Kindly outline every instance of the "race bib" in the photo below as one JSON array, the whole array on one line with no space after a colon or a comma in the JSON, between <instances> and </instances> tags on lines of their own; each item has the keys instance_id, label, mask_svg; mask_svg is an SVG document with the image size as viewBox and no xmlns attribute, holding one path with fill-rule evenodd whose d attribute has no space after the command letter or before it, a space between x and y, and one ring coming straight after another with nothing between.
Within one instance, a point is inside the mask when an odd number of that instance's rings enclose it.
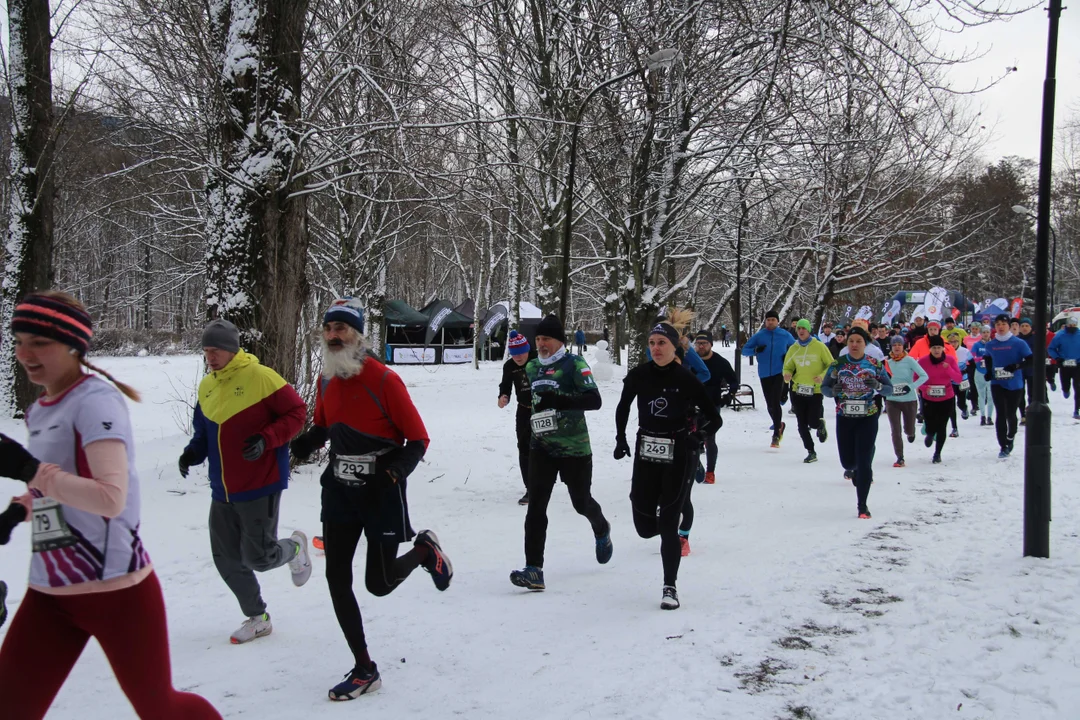
<instances>
[{"instance_id":1,"label":"race bib","mask_svg":"<svg viewBox=\"0 0 1080 720\"><path fill-rule=\"evenodd\" d=\"M531 425L533 434L537 436L545 435L555 431L558 427L557 423L556 410L551 409L535 413L531 417Z\"/></svg>"},{"instance_id":2,"label":"race bib","mask_svg":"<svg viewBox=\"0 0 1080 720\"><path fill-rule=\"evenodd\" d=\"M905 395L910 392L910 385L903 383L893 384L893 395Z\"/></svg>"},{"instance_id":3,"label":"race bib","mask_svg":"<svg viewBox=\"0 0 1080 720\"><path fill-rule=\"evenodd\" d=\"M970 388L970 380L964 380L959 383L959 389L964 392Z\"/></svg>"},{"instance_id":4,"label":"race bib","mask_svg":"<svg viewBox=\"0 0 1080 720\"><path fill-rule=\"evenodd\" d=\"M674 440L669 438L661 438L643 435L639 439L638 453L640 457L651 462L668 464L673 463Z\"/></svg>"},{"instance_id":5,"label":"race bib","mask_svg":"<svg viewBox=\"0 0 1080 720\"><path fill-rule=\"evenodd\" d=\"M335 457L334 474L337 479L348 484L362 484L366 481L356 476L361 475L375 475L376 455L367 455L340 455Z\"/></svg>"},{"instance_id":6,"label":"race bib","mask_svg":"<svg viewBox=\"0 0 1080 720\"><path fill-rule=\"evenodd\" d=\"M814 386L812 385L796 384L796 393L801 396L812 396L814 393Z\"/></svg>"},{"instance_id":7,"label":"race bib","mask_svg":"<svg viewBox=\"0 0 1080 720\"><path fill-rule=\"evenodd\" d=\"M1076 367L1078 362L1074 359L1067 359L1062 362L1064 367Z\"/></svg>"},{"instance_id":8,"label":"race bib","mask_svg":"<svg viewBox=\"0 0 1080 720\"><path fill-rule=\"evenodd\" d=\"M71 532L64 518L61 504L50 498L34 498L32 516L32 546L33 552L42 552L72 546L78 541Z\"/></svg>"},{"instance_id":9,"label":"race bib","mask_svg":"<svg viewBox=\"0 0 1080 720\"><path fill-rule=\"evenodd\" d=\"M1010 379L1014 377L1014 373L1013 373L1002 368L994 368L994 373L995 379L1002 380Z\"/></svg>"},{"instance_id":10,"label":"race bib","mask_svg":"<svg viewBox=\"0 0 1080 720\"><path fill-rule=\"evenodd\" d=\"M930 386L927 386L927 393L928 397L945 397L946 391L945 386L941 385L934 385Z\"/></svg>"},{"instance_id":11,"label":"race bib","mask_svg":"<svg viewBox=\"0 0 1080 720\"><path fill-rule=\"evenodd\" d=\"M849 400L843 402L841 409L842 415L848 417L862 417L868 415L868 401L864 400Z\"/></svg>"}]
</instances>

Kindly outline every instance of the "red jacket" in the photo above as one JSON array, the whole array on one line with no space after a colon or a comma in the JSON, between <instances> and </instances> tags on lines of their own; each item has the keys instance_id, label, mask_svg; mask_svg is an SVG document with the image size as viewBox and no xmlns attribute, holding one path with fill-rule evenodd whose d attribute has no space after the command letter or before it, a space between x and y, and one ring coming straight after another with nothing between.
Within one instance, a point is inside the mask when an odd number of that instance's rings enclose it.
<instances>
[{"instance_id":1,"label":"red jacket","mask_svg":"<svg viewBox=\"0 0 1080 720\"><path fill-rule=\"evenodd\" d=\"M376 359L370 357L365 360L360 373L347 379L333 377L321 388L317 396L314 417L314 425L329 429L336 424L343 424L359 432L391 440L400 446L409 440L422 440L426 449L430 438L401 378Z\"/></svg>"}]
</instances>

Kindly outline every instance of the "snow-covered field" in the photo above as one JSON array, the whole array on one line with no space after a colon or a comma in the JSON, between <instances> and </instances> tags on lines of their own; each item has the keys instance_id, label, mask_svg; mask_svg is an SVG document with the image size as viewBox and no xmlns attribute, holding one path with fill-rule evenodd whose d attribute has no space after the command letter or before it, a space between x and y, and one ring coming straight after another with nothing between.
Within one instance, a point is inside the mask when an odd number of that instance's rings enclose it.
<instances>
[{"instance_id":1,"label":"snow-covered field","mask_svg":"<svg viewBox=\"0 0 1080 720\"><path fill-rule=\"evenodd\" d=\"M908 447L907 469L893 469L887 421L882 420L869 522L856 519L854 489L843 477L832 440L819 450L820 463L806 466L792 415L782 449L771 451L765 410L724 414L717 485L694 487L697 520L679 578L682 610L662 612L659 542L635 536L628 498L631 463L613 461L614 411L622 378L600 383L605 408L589 415L595 452L594 493L613 525L614 558L606 567L595 564L591 531L558 487L550 507L545 593L528 593L510 585L507 573L523 564L523 522L512 410L495 407L500 367L398 367L430 431L431 450L409 483L413 525L436 529L456 568L452 588L439 594L421 570L387 598L374 598L356 584L372 652L385 680L382 691L349 703L331 704L325 692L351 668L351 658L332 613L319 556L311 583L294 589L285 568L259 576L275 627L273 635L244 646L230 646L227 636L244 618L211 563L206 524L210 494L203 465L184 481L175 466L186 439L178 423L178 397L197 382L201 361L195 357L98 359L101 365L144 392L145 403L133 406L143 498L143 538L165 587L176 686L207 696L228 717L276 718L335 717L422 718L860 718L1080 718L1080 540L1077 533L1080 425L1070 420L1071 403L1054 394L1054 516L1051 560L1022 559L1022 436L1013 459L998 461L992 428L961 420L961 438L948 440L942 465L934 466L920 442ZM98 647L91 642L56 701L49 718L116 719L134 717ZM282 504L281 532L319 532L318 468L309 467L296 474ZM23 527L0 553L0 576L10 584L13 611L25 591L30 536ZM2 421L0 430L21 439L26 433L14 421ZM0 492L17 492L17 483L0 479ZM757 387L753 367L743 374Z\"/></svg>"}]
</instances>

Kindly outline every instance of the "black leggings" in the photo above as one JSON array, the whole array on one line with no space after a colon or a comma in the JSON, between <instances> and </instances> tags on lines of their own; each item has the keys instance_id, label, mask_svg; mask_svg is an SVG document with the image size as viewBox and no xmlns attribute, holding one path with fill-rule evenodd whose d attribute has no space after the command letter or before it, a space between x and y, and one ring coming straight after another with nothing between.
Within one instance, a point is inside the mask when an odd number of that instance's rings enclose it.
<instances>
[{"instance_id":1,"label":"black leggings","mask_svg":"<svg viewBox=\"0 0 1080 720\"><path fill-rule=\"evenodd\" d=\"M791 402L796 415L799 434L805 449L809 452L816 452L811 431L817 431L823 423L823 396L816 393L810 396L803 396L796 393L791 395Z\"/></svg>"},{"instance_id":2,"label":"black leggings","mask_svg":"<svg viewBox=\"0 0 1080 720\"><path fill-rule=\"evenodd\" d=\"M1011 390L997 384L992 384L991 390L996 415L996 431L999 447L1004 448L1015 436L1017 432L1017 422L1016 413L1018 409L1023 409L1023 403L1024 393L1023 389Z\"/></svg>"},{"instance_id":3,"label":"black leggings","mask_svg":"<svg viewBox=\"0 0 1080 720\"><path fill-rule=\"evenodd\" d=\"M672 464L654 463L635 456L633 476L630 497L632 505L634 525L640 537L645 538L661 537L661 553L665 585L675 586L681 559L681 544L679 538L680 521L685 518L685 505L697 463L697 454L686 451L678 439Z\"/></svg>"},{"instance_id":4,"label":"black leggings","mask_svg":"<svg viewBox=\"0 0 1080 720\"><path fill-rule=\"evenodd\" d=\"M1074 392L1074 413L1080 410L1080 367L1063 367L1060 372L1061 378L1061 385L1063 393L1070 393L1071 388Z\"/></svg>"},{"instance_id":5,"label":"black leggings","mask_svg":"<svg viewBox=\"0 0 1080 720\"><path fill-rule=\"evenodd\" d=\"M692 490L700 464L701 449L695 451L691 451L691 457L688 461L687 467L690 473L690 480L687 484L685 499L682 512L682 518L679 525L679 531L681 535L688 536L692 528L694 520L695 512L691 497Z\"/></svg>"},{"instance_id":6,"label":"black leggings","mask_svg":"<svg viewBox=\"0 0 1080 720\"><path fill-rule=\"evenodd\" d=\"M781 425L783 421L783 413L781 405L785 386L782 375L778 374L767 377L760 378L762 393L768 412L773 424L773 434L779 434Z\"/></svg>"},{"instance_id":7,"label":"black leggings","mask_svg":"<svg viewBox=\"0 0 1080 720\"><path fill-rule=\"evenodd\" d=\"M353 559L364 527L358 523L323 522L323 535L325 549L327 582L337 619L358 665L366 664L367 646L360 610L353 589ZM414 547L400 557L397 557L399 543L374 542L368 539L365 581L368 592L380 597L388 595L419 565L418 550Z\"/></svg>"},{"instance_id":8,"label":"black leggings","mask_svg":"<svg viewBox=\"0 0 1080 720\"><path fill-rule=\"evenodd\" d=\"M601 507L591 495L592 467L592 456L553 457L542 449L533 448L530 454L529 479L529 502L525 522L525 553L527 565L543 568L548 523L547 509L557 478L561 478L567 488L574 509L589 520L595 537L600 538L610 533L610 525L603 515Z\"/></svg>"},{"instance_id":9,"label":"black leggings","mask_svg":"<svg viewBox=\"0 0 1080 720\"><path fill-rule=\"evenodd\" d=\"M945 443L950 419L954 422L956 409L955 398L949 398L941 401L927 400L924 405L924 416L926 435L934 440L936 444L935 453L940 453Z\"/></svg>"}]
</instances>

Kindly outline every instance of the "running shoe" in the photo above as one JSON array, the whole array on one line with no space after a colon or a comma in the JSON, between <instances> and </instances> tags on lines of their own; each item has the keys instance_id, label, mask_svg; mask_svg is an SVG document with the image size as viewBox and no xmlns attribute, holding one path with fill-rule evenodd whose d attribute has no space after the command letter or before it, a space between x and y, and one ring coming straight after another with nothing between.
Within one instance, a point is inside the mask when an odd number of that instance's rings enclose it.
<instances>
[{"instance_id":1,"label":"running shoe","mask_svg":"<svg viewBox=\"0 0 1080 720\"><path fill-rule=\"evenodd\" d=\"M858 508L858 519L871 519L871 514L867 506L863 505Z\"/></svg>"},{"instance_id":2,"label":"running shoe","mask_svg":"<svg viewBox=\"0 0 1080 720\"><path fill-rule=\"evenodd\" d=\"M430 530L421 530L414 541L414 546L425 546L428 550L427 558L423 563L423 567L431 576L435 587L440 591L445 591L449 586L453 576L453 568L449 559L444 553L434 532Z\"/></svg>"},{"instance_id":3,"label":"running shoe","mask_svg":"<svg viewBox=\"0 0 1080 720\"><path fill-rule=\"evenodd\" d=\"M704 484L715 484L715 472L706 472L704 479Z\"/></svg>"},{"instance_id":4,"label":"running shoe","mask_svg":"<svg viewBox=\"0 0 1080 720\"><path fill-rule=\"evenodd\" d=\"M825 421L822 419L819 424L817 431L817 438L820 443L825 443L828 438L828 433Z\"/></svg>"},{"instance_id":5,"label":"running shoe","mask_svg":"<svg viewBox=\"0 0 1080 720\"><path fill-rule=\"evenodd\" d=\"M1051 391L1055 391L1057 390L1056 383L1054 380L1050 380L1049 383L1050 389Z\"/></svg>"},{"instance_id":6,"label":"running shoe","mask_svg":"<svg viewBox=\"0 0 1080 720\"><path fill-rule=\"evenodd\" d=\"M935 453L932 458L932 463L934 464L938 464L942 462L942 459L939 453Z\"/></svg>"},{"instance_id":7,"label":"running shoe","mask_svg":"<svg viewBox=\"0 0 1080 720\"><path fill-rule=\"evenodd\" d=\"M519 499L518 504L524 506L529 505L529 494L527 490Z\"/></svg>"},{"instance_id":8,"label":"running shoe","mask_svg":"<svg viewBox=\"0 0 1080 720\"><path fill-rule=\"evenodd\" d=\"M898 458L896 462L894 462L893 467L896 468L901 468L905 467L905 462L903 458Z\"/></svg>"},{"instance_id":9,"label":"running shoe","mask_svg":"<svg viewBox=\"0 0 1080 720\"><path fill-rule=\"evenodd\" d=\"M661 603L661 608L665 610L672 610L680 608L680 604L675 586L665 585L663 588L663 595Z\"/></svg>"},{"instance_id":10,"label":"running shoe","mask_svg":"<svg viewBox=\"0 0 1080 720\"><path fill-rule=\"evenodd\" d=\"M330 700L337 701L345 701L354 699L373 692L381 687L381 677L378 671L376 663L372 662L371 670L367 670L357 667L353 669L345 676L344 680L332 688L328 694Z\"/></svg>"},{"instance_id":11,"label":"running shoe","mask_svg":"<svg viewBox=\"0 0 1080 720\"><path fill-rule=\"evenodd\" d=\"M1074 411L1073 416L1072 416L1074 420L1080 420L1080 411Z\"/></svg>"},{"instance_id":12,"label":"running shoe","mask_svg":"<svg viewBox=\"0 0 1080 720\"><path fill-rule=\"evenodd\" d=\"M780 424L779 432L778 430L777 436L781 439L782 439L786 428L786 423L782 422Z\"/></svg>"},{"instance_id":13,"label":"running shoe","mask_svg":"<svg viewBox=\"0 0 1080 720\"><path fill-rule=\"evenodd\" d=\"M1070 396L1070 389L1068 388L1063 388L1063 394L1065 399L1068 399Z\"/></svg>"},{"instance_id":14,"label":"running shoe","mask_svg":"<svg viewBox=\"0 0 1080 720\"><path fill-rule=\"evenodd\" d=\"M969 418L969 414L967 410L966 409L961 411L961 417L964 421L965 420Z\"/></svg>"},{"instance_id":15,"label":"running shoe","mask_svg":"<svg viewBox=\"0 0 1080 720\"><path fill-rule=\"evenodd\" d=\"M847 479L853 479L854 477L854 471L845 469L844 474L844 478Z\"/></svg>"},{"instance_id":16,"label":"running shoe","mask_svg":"<svg viewBox=\"0 0 1080 720\"><path fill-rule=\"evenodd\" d=\"M324 540L322 536L313 536L312 541L312 545L315 549L320 550L325 550Z\"/></svg>"},{"instance_id":17,"label":"running shoe","mask_svg":"<svg viewBox=\"0 0 1080 720\"><path fill-rule=\"evenodd\" d=\"M691 551L688 536L680 535L680 547L681 557L685 557L690 555Z\"/></svg>"},{"instance_id":18,"label":"running shoe","mask_svg":"<svg viewBox=\"0 0 1080 720\"><path fill-rule=\"evenodd\" d=\"M950 433L949 436L951 438L957 438L959 437L958 430L954 428Z\"/></svg>"},{"instance_id":19,"label":"running shoe","mask_svg":"<svg viewBox=\"0 0 1080 720\"><path fill-rule=\"evenodd\" d=\"M263 614L250 617L244 621L240 628L233 632L229 639L232 644L243 644L268 635L272 633L272 625L269 614L264 612Z\"/></svg>"},{"instance_id":20,"label":"running shoe","mask_svg":"<svg viewBox=\"0 0 1080 720\"><path fill-rule=\"evenodd\" d=\"M297 530L292 533L291 538L297 545L296 552L294 556L288 563L290 570L293 584L298 587L303 586L310 579L312 572L312 565L307 547L308 543L306 535L301 531Z\"/></svg>"},{"instance_id":21,"label":"running shoe","mask_svg":"<svg viewBox=\"0 0 1080 720\"><path fill-rule=\"evenodd\" d=\"M914 442L916 438L917 437L913 434L907 436L907 440L909 444Z\"/></svg>"},{"instance_id":22,"label":"running shoe","mask_svg":"<svg viewBox=\"0 0 1080 720\"><path fill-rule=\"evenodd\" d=\"M1021 416L1019 423L1019 425L1024 426L1026 425L1026 416Z\"/></svg>"},{"instance_id":23,"label":"running shoe","mask_svg":"<svg viewBox=\"0 0 1080 720\"><path fill-rule=\"evenodd\" d=\"M1009 458L1010 452L1007 446L1000 449L998 456L999 459L1004 459Z\"/></svg>"},{"instance_id":24,"label":"running shoe","mask_svg":"<svg viewBox=\"0 0 1080 720\"><path fill-rule=\"evenodd\" d=\"M545 589L544 578L542 569L534 566L527 566L523 569L510 572L510 580L513 585L531 590L541 591Z\"/></svg>"},{"instance_id":25,"label":"running shoe","mask_svg":"<svg viewBox=\"0 0 1080 720\"><path fill-rule=\"evenodd\" d=\"M771 443L770 447L775 449L780 447L780 441L781 439L779 435L774 434Z\"/></svg>"},{"instance_id":26,"label":"running shoe","mask_svg":"<svg viewBox=\"0 0 1080 720\"><path fill-rule=\"evenodd\" d=\"M807 464L817 462L818 458L816 452L810 451L803 461L803 462Z\"/></svg>"},{"instance_id":27,"label":"running shoe","mask_svg":"<svg viewBox=\"0 0 1080 720\"><path fill-rule=\"evenodd\" d=\"M8 612L6 605L7 586L5 582L0 581L0 627L2 627L6 621Z\"/></svg>"},{"instance_id":28,"label":"running shoe","mask_svg":"<svg viewBox=\"0 0 1080 720\"><path fill-rule=\"evenodd\" d=\"M920 423L920 424L924 422L924 418L922 414L918 413L916 418L918 423Z\"/></svg>"},{"instance_id":29,"label":"running shoe","mask_svg":"<svg viewBox=\"0 0 1080 720\"><path fill-rule=\"evenodd\" d=\"M601 564L605 564L610 561L613 553L613 545L610 536L610 525L608 531L602 536L596 538L595 549L596 561Z\"/></svg>"},{"instance_id":30,"label":"running shoe","mask_svg":"<svg viewBox=\"0 0 1080 720\"><path fill-rule=\"evenodd\" d=\"M934 436L927 435L924 440L925 447L930 448L934 443Z\"/></svg>"}]
</instances>

